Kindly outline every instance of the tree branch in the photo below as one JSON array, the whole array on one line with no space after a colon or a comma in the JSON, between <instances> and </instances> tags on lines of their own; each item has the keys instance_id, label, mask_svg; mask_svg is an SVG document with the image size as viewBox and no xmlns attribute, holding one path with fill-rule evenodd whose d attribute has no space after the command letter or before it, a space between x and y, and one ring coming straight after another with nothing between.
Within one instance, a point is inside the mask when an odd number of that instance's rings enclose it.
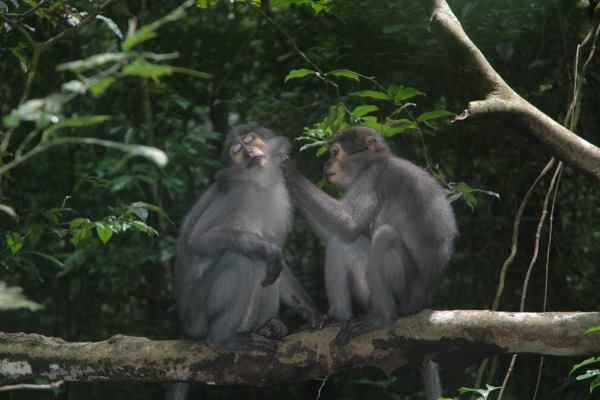
<instances>
[{"instance_id":1,"label":"tree branch","mask_svg":"<svg viewBox=\"0 0 600 400\"><path fill-rule=\"evenodd\" d=\"M445 0L422 0L430 15L430 26L433 33L443 43L459 65L468 85L475 96L483 100L470 102L467 109L453 121L457 123L476 122L483 118L496 120L511 127L516 130L526 133L544 145L559 159L600 183L600 149L559 124L517 94L492 67L481 52L469 38Z\"/></svg>"},{"instance_id":2,"label":"tree branch","mask_svg":"<svg viewBox=\"0 0 600 400\"><path fill-rule=\"evenodd\" d=\"M417 364L426 359L434 359L443 365L466 366L484 357L495 354L518 353L530 353L560 356L582 356L597 355L600 348L600 334L582 335L589 327L600 325L600 312L576 313L519 313L480 311L437 311L425 310L418 314L402 318L388 326L360 337L340 348L331 344L339 328L331 327L318 331L296 333L282 341L276 353L220 351L210 348L205 343L184 340L154 341L145 338L117 335L106 341L94 343L71 343L35 334L11 333L0 333L0 384L30 379L77 381L123 380L148 381L173 381L180 380L222 384L273 385L320 378L357 367L366 366L378 367L389 374L404 364Z\"/></svg>"}]
</instances>

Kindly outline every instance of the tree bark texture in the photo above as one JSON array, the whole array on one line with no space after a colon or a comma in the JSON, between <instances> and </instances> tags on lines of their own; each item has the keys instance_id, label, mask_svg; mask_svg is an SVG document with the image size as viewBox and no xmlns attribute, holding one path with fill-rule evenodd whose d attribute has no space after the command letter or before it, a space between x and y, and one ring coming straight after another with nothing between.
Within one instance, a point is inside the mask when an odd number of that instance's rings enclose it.
<instances>
[{"instance_id":1,"label":"tree bark texture","mask_svg":"<svg viewBox=\"0 0 600 400\"><path fill-rule=\"evenodd\" d=\"M487 356L511 353L529 353L560 356L598 356L600 352L600 333L583 334L588 328L600 325L600 312L523 313L480 311L437 311L425 310L418 314L401 318L394 323L353 340L347 346L339 347L331 344L340 327L329 327L319 331L305 331L288 336L279 345L277 352L270 354L251 351L229 351L210 348L205 343L186 340L153 341L146 338L117 335L106 341L73 343L36 334L12 333L0 333L0 384L32 379L79 381L129 380L140 381L182 381L218 384L241 384L261 386L298 382L323 377L357 367L370 366L379 368L389 374L404 364L418 365L427 359L434 359L443 366L454 369L467 366Z\"/></svg>"},{"instance_id":2,"label":"tree bark texture","mask_svg":"<svg viewBox=\"0 0 600 400\"><path fill-rule=\"evenodd\" d=\"M475 123L483 119L496 121L528 135L542 144L557 158L596 181L600 183L600 148L590 143L564 127L539 110L516 93L491 66L484 56L467 35L445 0L423 0L424 5L430 16L430 29L444 45L459 67L461 79L464 79L474 96L481 100L471 101L465 111L454 119L454 123ZM595 30L598 24L594 23L591 29ZM600 4L596 9L600 10Z\"/></svg>"}]
</instances>

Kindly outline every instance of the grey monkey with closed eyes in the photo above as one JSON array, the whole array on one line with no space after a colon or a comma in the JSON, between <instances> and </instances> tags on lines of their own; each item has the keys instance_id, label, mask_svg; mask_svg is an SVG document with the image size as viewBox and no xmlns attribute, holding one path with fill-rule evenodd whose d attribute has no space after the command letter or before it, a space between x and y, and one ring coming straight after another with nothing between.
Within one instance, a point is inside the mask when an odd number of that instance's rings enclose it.
<instances>
[{"instance_id":1,"label":"grey monkey with closed eyes","mask_svg":"<svg viewBox=\"0 0 600 400\"><path fill-rule=\"evenodd\" d=\"M280 300L299 311L312 327L322 328L326 319L317 311L311 298L294 277L282 258L282 248L291 223L291 203L279 163L289 149L289 140L276 135L269 129L251 125L240 125L232 129L225 139L223 157L226 165L215 176L215 181L199 199L185 218L179 235L173 285L181 329L186 338L206 341L211 346L224 349L243 350L275 351L278 345L273 341L283 338L288 330L278 316ZM179 383L170 388L169 399L186 399L188 384Z\"/></svg>"}]
</instances>

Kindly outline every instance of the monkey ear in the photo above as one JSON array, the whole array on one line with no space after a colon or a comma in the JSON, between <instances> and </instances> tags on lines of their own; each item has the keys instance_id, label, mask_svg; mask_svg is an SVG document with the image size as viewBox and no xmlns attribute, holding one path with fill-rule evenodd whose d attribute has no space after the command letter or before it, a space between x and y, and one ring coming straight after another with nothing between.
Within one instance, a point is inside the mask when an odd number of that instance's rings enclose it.
<instances>
[{"instance_id":1,"label":"monkey ear","mask_svg":"<svg viewBox=\"0 0 600 400\"><path fill-rule=\"evenodd\" d=\"M375 152L379 149L379 147L376 138L372 136L370 136L365 139L365 143L370 151Z\"/></svg>"}]
</instances>

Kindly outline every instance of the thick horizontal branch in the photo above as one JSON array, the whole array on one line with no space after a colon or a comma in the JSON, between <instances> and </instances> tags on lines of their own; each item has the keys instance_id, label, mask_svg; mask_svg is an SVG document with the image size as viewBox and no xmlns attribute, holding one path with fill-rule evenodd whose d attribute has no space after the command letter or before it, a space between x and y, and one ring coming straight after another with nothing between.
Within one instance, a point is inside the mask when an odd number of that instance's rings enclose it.
<instances>
[{"instance_id":1,"label":"thick horizontal branch","mask_svg":"<svg viewBox=\"0 0 600 400\"><path fill-rule=\"evenodd\" d=\"M345 346L339 347L332 344L339 327L329 327L321 331L308 331L294 334L282 341L276 353L220 351L210 348L203 343L184 340L154 341L144 338L118 335L106 341L94 343L71 343L35 334L0 333L0 384L28 379L40 379L74 381L125 380L148 381L174 381L179 380L223 384L271 385L303 381L323 377L357 367L375 366L389 373L405 364L417 364L426 359L434 359L442 364L467 365L489 355L511 353L530 353L561 356L584 356L597 355L600 351L600 333L582 334L590 327L600 325L600 312L582 313L517 313L482 311L437 311L425 310L419 314L402 318L388 326L355 339Z\"/></svg>"},{"instance_id":2,"label":"thick horizontal branch","mask_svg":"<svg viewBox=\"0 0 600 400\"><path fill-rule=\"evenodd\" d=\"M467 35L445 0L422 0L430 15L430 25L437 38L443 43L459 65L461 71L460 75L470 88L475 97L483 100L470 102L468 108L454 122L476 122L482 119L493 120L510 126L514 129L527 134L544 145L559 159L600 183L600 148L588 142L550 118L520 96L502 79Z\"/></svg>"}]
</instances>

